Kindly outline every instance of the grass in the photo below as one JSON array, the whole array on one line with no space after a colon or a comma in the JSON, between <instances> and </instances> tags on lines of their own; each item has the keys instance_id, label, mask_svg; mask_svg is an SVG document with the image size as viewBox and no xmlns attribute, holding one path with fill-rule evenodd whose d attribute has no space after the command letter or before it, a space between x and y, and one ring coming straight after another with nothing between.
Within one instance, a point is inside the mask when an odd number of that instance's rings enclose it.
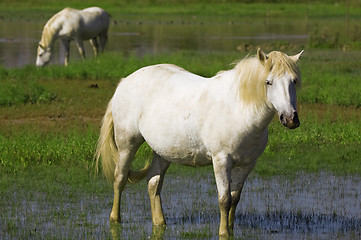
<instances>
[{"instance_id":1,"label":"grass","mask_svg":"<svg viewBox=\"0 0 361 240\"><path fill-rule=\"evenodd\" d=\"M308 37L307 48L329 49L342 49L345 51L361 50L360 22L361 4L355 0L343 1L336 3L329 1L321 1L309 3L289 1L260 1L250 4L250 1L237 2L235 1L212 1L211 3L207 1L196 1L192 0L184 1L166 1L162 0L136 1L120 1L108 0L100 2L87 2L75 0L62 2L56 1L42 1L44 0L30 1L19 0L17 1L6 1L0 2L0 21L6 22L21 19L28 22L33 21L39 21L43 22L48 19L65 6L77 8L83 8L95 5L102 7L111 14L113 22L129 21L130 19L135 22L144 21L149 21L162 19L173 20L179 18L186 19L201 23L206 22L226 22L253 21L254 18L266 23L270 20L279 19L298 21L307 22L306 28ZM281 45L293 45L287 42ZM279 45L276 43L271 45Z\"/></svg>"},{"instance_id":2,"label":"grass","mask_svg":"<svg viewBox=\"0 0 361 240\"><path fill-rule=\"evenodd\" d=\"M288 130L275 120L270 126L269 144L256 165L255 172L261 176L286 175L291 175L298 171L311 172L328 171L338 174L360 174L359 159L361 139L359 129L361 123L359 114L354 116L354 120L349 122L341 120L333 120L329 117L321 120L309 113L310 116L301 116L301 127L293 131ZM38 133L39 130L17 132L9 136L0 136L0 148L1 170L8 172L16 172L27 169L33 165L52 166L70 166L80 168L86 171L92 172L93 166L92 162L98 131L94 126L82 132L76 130L60 133L50 133ZM151 159L152 154L150 148L144 144L138 153L135 163L135 168L139 168L144 165L144 162ZM196 169L174 165L168 173L182 173L188 175L210 170L210 168L202 169Z\"/></svg>"},{"instance_id":3,"label":"grass","mask_svg":"<svg viewBox=\"0 0 361 240\"><path fill-rule=\"evenodd\" d=\"M135 233L146 239L150 231L147 227L151 221L149 203L144 182L134 186L136 191L124 191L124 200L132 199L132 205L124 204L122 211L125 222L109 231L108 218L112 203L112 189L101 175L94 175L93 157L102 116L119 80L142 66L165 62L174 63L203 76L212 76L222 69L229 69L234 60L244 57L236 53L202 53L191 51L180 51L175 53L141 57L107 53L97 61L73 62L67 67L53 65L46 68L26 67L19 69L7 69L0 67L0 180L0 238L57 238L109 239L113 236L131 237ZM351 31L353 40L346 44L332 36L343 33L338 28L329 30L320 25L311 30L312 36L300 65L303 78L303 88L299 93L299 113L302 127L292 131L285 129L275 118L269 128L269 143L264 153L260 158L250 178L260 176L267 180L248 192L267 192L265 188L268 179L282 175L292 177L305 173L331 172L338 175L361 175L359 160L361 143L360 131L361 121L361 87L360 52L332 50L344 47L359 50L357 31ZM189 1L165 3L161 0L151 1L123 1L105 0L98 4L109 10L115 18L120 18L123 14L152 16L156 15L219 16L296 17L345 19L347 6L342 3L337 5L332 1L313 4L300 3L291 4L286 1L276 4L266 3L250 4L230 2L226 4L206 1ZM188 239L213 237L217 235L218 215L215 185L212 178L212 188L205 190L203 175L210 179L211 167L198 169L172 165L167 175L173 183L167 191L167 183L163 192L171 196L163 200L173 207L164 210L171 216L166 220L181 221L170 226L165 235ZM86 7L83 1L30 1L1 1L0 17L47 18L64 6ZM277 224L269 210L270 222L257 223L258 218L265 218L257 212L258 207L253 207L254 213L246 213L238 218L251 217L256 223L242 223L243 237L256 238L262 236L278 237L277 232L269 230L269 223ZM179 194L176 200L172 197L179 192L178 185L193 198L196 192L206 191L206 197L198 195L200 207L192 208L193 204L185 206L184 213L178 214L182 209L172 211L185 196ZM150 148L145 143L138 152L133 167L140 168L152 155ZM197 176L196 181L202 182L198 188L188 185L179 184L177 177ZM349 18L359 19L360 5L357 1L350 1ZM187 221L189 215L201 218L213 225L197 226L192 219ZM309 217L299 208L300 213L295 220L310 222L314 220L313 215ZM287 179L283 185L275 185L271 194L278 194L280 190L289 188L289 183ZM250 207L259 198L268 202L273 197L255 194L251 200ZM354 236L359 236L359 227L355 229ZM349 219L356 226L359 219ZM289 234L289 227L279 234ZM326 197L320 204L324 205L330 198ZM288 213L278 215L281 221ZM321 218L326 215L322 212L315 216ZM347 229L338 235L350 234ZM320 235L306 231L309 236ZM295 224L294 229L299 230L299 224ZM337 182L332 175L330 182ZM285 190L291 197L293 192ZM327 215L334 219L337 215ZM315 181L307 179L308 184Z\"/></svg>"},{"instance_id":4,"label":"grass","mask_svg":"<svg viewBox=\"0 0 361 240\"><path fill-rule=\"evenodd\" d=\"M338 51L326 51L314 50L309 55L305 54L305 61L302 61L301 68L303 75L303 88L299 95L301 102L313 103L317 103L360 107L361 101L361 85L360 83L361 71L358 65L358 61L351 60L359 56L359 52L350 53L346 53Z\"/></svg>"},{"instance_id":5,"label":"grass","mask_svg":"<svg viewBox=\"0 0 361 240\"><path fill-rule=\"evenodd\" d=\"M0 74L0 82L5 82L6 85L13 89L19 88L29 81L34 92L42 92L49 97L51 101L58 97L57 92L68 89L67 84L74 81L83 81L88 83L88 91L99 92L107 88L109 99L120 78L125 77L139 68L149 65L160 63L172 63L180 66L190 71L203 76L210 77L216 74L219 70L232 68L232 62L245 56L238 53L201 53L193 51L179 51L171 54L147 55L141 58L139 58L133 54L127 57L121 54L105 54L98 60L89 60L83 63L81 62L74 63L65 69L63 66L52 66L45 68L37 68L34 66L29 66L19 69L1 69ZM306 50L304 56L301 60L300 67L303 79L303 86L302 90L299 94L299 98L302 103L316 103L360 107L361 101L361 71L359 67L361 63L359 52L344 52L337 50ZM99 89L90 90L92 83L98 83L101 85ZM0 97L4 98L7 91L4 91ZM56 81L59 83L54 86L51 81ZM68 97L74 93L70 91Z\"/></svg>"},{"instance_id":6,"label":"grass","mask_svg":"<svg viewBox=\"0 0 361 240\"><path fill-rule=\"evenodd\" d=\"M105 107L112 95L120 78L124 77L142 66L164 62L174 63L203 76L212 76L222 69L228 69L232 67L229 63L240 57L234 53L212 53L204 54L188 51L181 51L171 54L163 54L141 58L131 55L127 57L117 54L105 54L98 60L90 60L72 64L68 67L54 66L39 68L28 66L21 69L1 69L0 82L16 90L23 89L8 96L7 91L1 92L0 98L9 97L15 99L24 97L24 84L33 92L40 92L36 101L14 101L10 104L4 104L0 107L1 121L0 141L1 171L16 172L34 165L69 165L80 166L87 170L91 168L93 154L96 143L100 121L104 113ZM324 170L340 174L360 174L361 170L358 165L358 157L361 140L360 133L361 76L359 66L360 62L357 53L345 53L341 55L336 51L308 51L299 65L303 76L303 89L299 92L301 127L293 131L286 130L276 119L270 126L270 138L268 147L258 162L254 172L261 175L291 174L296 171L315 172ZM139 152L136 168L142 166L145 159L151 159L151 150L146 145ZM179 171L193 173L200 170L175 166L170 169L170 173ZM43 96L56 96L46 101L41 100Z\"/></svg>"},{"instance_id":7,"label":"grass","mask_svg":"<svg viewBox=\"0 0 361 240\"><path fill-rule=\"evenodd\" d=\"M123 199L137 199L137 203L122 208L124 223L109 230L108 219L112 203L112 189L101 175L96 175L93 163L93 157L102 116L119 80L142 66L164 62L174 63L203 76L212 76L222 69L232 69L231 62L241 57L238 53L201 53L190 51L181 51L171 54L163 54L139 58L134 55L105 54L98 60L74 63L67 67L52 65L46 68L37 68L31 65L20 69L0 69L0 84L14 91L10 95L8 91L0 91L0 98L12 99L10 104L0 104L0 194L2 218L0 237L9 238L65 238L75 236L82 238L110 239L112 234L116 236L131 236L135 232L143 238L147 238L151 230L143 226L144 222L151 223L145 182L132 186L132 191L125 190ZM290 178L307 173L330 172L337 175L361 175L359 160L361 141L360 80L361 76L359 66L360 62L358 53L341 53L334 50L306 51L300 65L303 76L303 88L299 93L299 112L301 127L294 130L285 129L275 117L269 128L269 143L263 155L259 158L251 177L261 177L267 179L279 176ZM200 187L208 196L193 213L188 205L181 206L185 209L183 215L175 210L169 217L170 221L180 221L165 231L165 235L180 236L185 239L200 238L211 238L217 234L218 212L217 207L207 208L211 196L217 206L215 186L213 181L213 188L206 190ZM200 168L190 168L172 164L167 174L168 181L174 179L169 191L176 191L177 177L197 177L198 181L205 181L212 178L212 167ZM152 156L151 150L145 143L139 150L132 168L141 168ZM56 96L44 102L41 97L35 97L36 101L14 101L30 93L37 96ZM200 222L201 227L194 227L194 221L199 218L214 225L208 225ZM193 191L191 186L184 191L193 196ZM172 198L164 204L174 204L179 207ZM300 221L304 221L302 216L296 218ZM320 91L324 92L326 97L322 97Z\"/></svg>"},{"instance_id":8,"label":"grass","mask_svg":"<svg viewBox=\"0 0 361 240\"><path fill-rule=\"evenodd\" d=\"M323 116L314 116L315 112L305 110L305 107L301 109L301 113L305 111L301 121L301 127L293 131L288 131L279 124L274 123L270 125L269 134L269 143L264 153L258 161L255 171L261 175L276 175L280 173L288 175L298 171L310 172L329 171L338 174L360 174L359 158L361 142L360 127L361 122L358 114L354 114L354 110L350 109L345 112L340 109L332 108L323 111ZM349 114L350 120L346 121L342 119L342 113Z\"/></svg>"},{"instance_id":9,"label":"grass","mask_svg":"<svg viewBox=\"0 0 361 240\"><path fill-rule=\"evenodd\" d=\"M29 82L25 81L21 82L22 83L11 81L3 81L2 86L0 90L0 106L9 106L19 104L25 104L50 103L56 99L56 94L46 91L41 85L34 81ZM21 84L21 87L18 86Z\"/></svg>"},{"instance_id":10,"label":"grass","mask_svg":"<svg viewBox=\"0 0 361 240\"><path fill-rule=\"evenodd\" d=\"M209 15L232 16L237 16L288 17L311 16L309 17L320 16L324 17L331 16L345 17L347 9L349 16L359 15L360 5L358 1L353 0L336 4L332 1L324 1L312 2L312 4L301 1L294 2L279 0L281 1L251 1L247 0L243 1L209 1L203 0L199 1L191 0L182 1L150 0L123 1L107 0L100 2L87 1L86 3L78 0L54 1L46 1L40 0L32 1L18 0L16 1L3 1L0 3L2 15L7 15L6 11L17 11L23 12L23 15L30 15L34 16L51 11L57 11L65 6L80 8L88 7L92 5L96 5L108 9L112 15L131 14L154 15Z\"/></svg>"},{"instance_id":11,"label":"grass","mask_svg":"<svg viewBox=\"0 0 361 240\"><path fill-rule=\"evenodd\" d=\"M79 166L85 169L91 168L94 149L96 141L96 136L95 131L89 131L86 133L78 133L77 131L73 131L68 134L56 135L50 133L45 135L37 132L28 132L24 131L20 135L15 134L11 137L1 136L0 141L2 144L0 148L0 163L4 168L15 172L19 170L19 168L26 168L32 165L52 165L54 164L62 166Z\"/></svg>"}]
</instances>

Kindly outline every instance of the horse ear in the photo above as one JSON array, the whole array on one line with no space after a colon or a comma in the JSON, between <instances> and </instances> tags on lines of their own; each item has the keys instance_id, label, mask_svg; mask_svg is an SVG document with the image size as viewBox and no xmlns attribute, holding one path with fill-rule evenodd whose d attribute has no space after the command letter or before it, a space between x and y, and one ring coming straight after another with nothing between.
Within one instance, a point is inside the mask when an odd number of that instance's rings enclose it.
<instances>
[{"instance_id":1,"label":"horse ear","mask_svg":"<svg viewBox=\"0 0 361 240\"><path fill-rule=\"evenodd\" d=\"M258 59L262 62L260 63L264 63L268 58L268 57L259 47L257 50L257 55Z\"/></svg>"},{"instance_id":2,"label":"horse ear","mask_svg":"<svg viewBox=\"0 0 361 240\"><path fill-rule=\"evenodd\" d=\"M299 60L302 55L304 51L303 49L300 53L293 56L291 56L291 60L292 59L296 62Z\"/></svg>"}]
</instances>

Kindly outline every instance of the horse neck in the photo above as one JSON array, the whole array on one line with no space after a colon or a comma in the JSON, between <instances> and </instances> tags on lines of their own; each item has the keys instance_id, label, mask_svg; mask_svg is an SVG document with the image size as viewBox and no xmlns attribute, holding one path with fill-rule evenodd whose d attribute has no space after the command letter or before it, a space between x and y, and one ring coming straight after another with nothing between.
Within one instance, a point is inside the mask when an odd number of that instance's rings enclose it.
<instances>
[{"instance_id":1,"label":"horse neck","mask_svg":"<svg viewBox=\"0 0 361 240\"><path fill-rule=\"evenodd\" d=\"M266 129L272 120L275 114L275 112L273 108L270 108L266 103L264 104L256 107L252 106L248 106L247 112L248 112L250 117L249 119L255 127L255 128L260 130L261 132L265 130L263 129Z\"/></svg>"},{"instance_id":2,"label":"horse neck","mask_svg":"<svg viewBox=\"0 0 361 240\"><path fill-rule=\"evenodd\" d=\"M245 118L246 122L263 132L267 127L271 121L275 113L274 108L267 104L266 90L264 87L266 74L246 74L242 76L240 74L239 69L233 69L234 73L234 84L236 97L236 101L237 109L239 109L239 113L242 118ZM260 83L258 84L251 84L253 83ZM245 76L247 78L241 78ZM241 82L246 81L248 82Z\"/></svg>"},{"instance_id":3,"label":"horse neck","mask_svg":"<svg viewBox=\"0 0 361 240\"><path fill-rule=\"evenodd\" d=\"M48 48L52 48L53 45L57 37L61 27L61 24L57 15L56 15L50 19L46 24L43 31L40 43L43 47Z\"/></svg>"},{"instance_id":4,"label":"horse neck","mask_svg":"<svg viewBox=\"0 0 361 240\"><path fill-rule=\"evenodd\" d=\"M225 101L227 106L230 108L230 112L235 113L231 116L227 116L234 119L228 119L235 122L235 124L239 124L239 121L243 121L241 125L245 124L249 125L249 129L254 128L252 131L259 129L262 133L273 118L275 112L271 107L267 105L265 99L257 101L247 101L249 102L242 101L241 91L239 91L240 82L239 76L236 70L232 69L233 70L225 71L221 72L213 78L213 82L212 93L214 97L218 97L217 101ZM254 92L255 90L250 89L249 91Z\"/></svg>"}]
</instances>

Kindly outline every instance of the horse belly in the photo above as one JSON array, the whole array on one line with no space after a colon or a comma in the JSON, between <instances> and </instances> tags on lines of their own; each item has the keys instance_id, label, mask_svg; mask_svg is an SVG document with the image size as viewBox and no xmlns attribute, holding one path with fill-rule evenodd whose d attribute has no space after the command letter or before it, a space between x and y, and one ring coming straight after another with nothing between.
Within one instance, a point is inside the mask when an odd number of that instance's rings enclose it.
<instances>
[{"instance_id":1,"label":"horse belly","mask_svg":"<svg viewBox=\"0 0 361 240\"><path fill-rule=\"evenodd\" d=\"M108 26L101 22L94 22L94 24L88 23L86 24L79 34L82 40L88 40L97 37L100 33L105 32L108 28Z\"/></svg>"},{"instance_id":2,"label":"horse belly","mask_svg":"<svg viewBox=\"0 0 361 240\"><path fill-rule=\"evenodd\" d=\"M211 164L211 156L204 144L199 134L200 128L197 120L193 115L191 110L173 106L172 101L169 100L160 102L156 101L151 102L153 107L148 105L144 107L145 111L143 111L140 121L138 123L139 129L143 137L150 147L159 155L168 161L184 165L195 166L203 166Z\"/></svg>"},{"instance_id":3,"label":"horse belly","mask_svg":"<svg viewBox=\"0 0 361 240\"><path fill-rule=\"evenodd\" d=\"M175 163L182 165L196 167L209 166L212 162L211 157L211 153L206 151L205 149L193 149L183 145L173 144L175 145L167 144L162 146L158 144L157 145L147 142L154 151L160 156L164 159L170 162Z\"/></svg>"}]
</instances>

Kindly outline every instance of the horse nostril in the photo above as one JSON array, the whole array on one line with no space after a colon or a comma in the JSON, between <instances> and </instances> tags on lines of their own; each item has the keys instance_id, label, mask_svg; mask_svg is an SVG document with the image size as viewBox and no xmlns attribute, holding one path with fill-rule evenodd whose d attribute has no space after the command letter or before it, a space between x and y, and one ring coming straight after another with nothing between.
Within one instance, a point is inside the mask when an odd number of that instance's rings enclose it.
<instances>
[{"instance_id":1,"label":"horse nostril","mask_svg":"<svg viewBox=\"0 0 361 240\"><path fill-rule=\"evenodd\" d=\"M293 129L299 127L300 123L297 112L295 111L289 118L287 115L281 114L279 115L279 119L282 124L287 127L291 129Z\"/></svg>"},{"instance_id":2,"label":"horse nostril","mask_svg":"<svg viewBox=\"0 0 361 240\"><path fill-rule=\"evenodd\" d=\"M282 113L279 117L279 119L282 123L284 119L284 115Z\"/></svg>"},{"instance_id":3,"label":"horse nostril","mask_svg":"<svg viewBox=\"0 0 361 240\"><path fill-rule=\"evenodd\" d=\"M298 116L298 113L296 112L294 112L293 121L297 124L299 125L300 124Z\"/></svg>"}]
</instances>

